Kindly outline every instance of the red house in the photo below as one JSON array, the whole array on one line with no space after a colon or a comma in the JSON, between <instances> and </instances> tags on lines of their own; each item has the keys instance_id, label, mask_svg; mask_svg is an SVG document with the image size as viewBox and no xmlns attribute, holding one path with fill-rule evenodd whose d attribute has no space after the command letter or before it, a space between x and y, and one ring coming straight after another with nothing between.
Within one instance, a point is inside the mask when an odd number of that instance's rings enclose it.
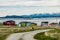
<instances>
[{"instance_id":1,"label":"red house","mask_svg":"<svg viewBox=\"0 0 60 40\"><path fill-rule=\"evenodd\" d=\"M11 26L15 25L15 21L11 20L5 22L3 22L3 25L7 25Z\"/></svg>"},{"instance_id":2,"label":"red house","mask_svg":"<svg viewBox=\"0 0 60 40\"><path fill-rule=\"evenodd\" d=\"M57 23L50 23L49 26L57 26L59 24Z\"/></svg>"}]
</instances>

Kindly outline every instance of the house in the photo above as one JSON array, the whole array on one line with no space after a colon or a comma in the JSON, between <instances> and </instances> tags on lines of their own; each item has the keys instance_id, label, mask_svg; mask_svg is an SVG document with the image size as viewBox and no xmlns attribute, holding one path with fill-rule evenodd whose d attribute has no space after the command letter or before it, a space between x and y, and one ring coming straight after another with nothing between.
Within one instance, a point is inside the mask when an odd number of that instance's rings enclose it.
<instances>
[{"instance_id":1,"label":"house","mask_svg":"<svg viewBox=\"0 0 60 40\"><path fill-rule=\"evenodd\" d=\"M11 20L3 22L3 25L7 25L11 26L15 25L15 21Z\"/></svg>"},{"instance_id":2,"label":"house","mask_svg":"<svg viewBox=\"0 0 60 40\"><path fill-rule=\"evenodd\" d=\"M53 23L55 22L51 23L50 22L49 26L57 26L59 24L57 23Z\"/></svg>"},{"instance_id":3,"label":"house","mask_svg":"<svg viewBox=\"0 0 60 40\"><path fill-rule=\"evenodd\" d=\"M30 26L37 26L37 24L35 23L31 23Z\"/></svg>"},{"instance_id":4,"label":"house","mask_svg":"<svg viewBox=\"0 0 60 40\"><path fill-rule=\"evenodd\" d=\"M36 23L28 22L21 22L17 25L23 27L28 26L26 27L33 26L37 26L37 24Z\"/></svg>"},{"instance_id":5,"label":"house","mask_svg":"<svg viewBox=\"0 0 60 40\"><path fill-rule=\"evenodd\" d=\"M41 22L41 26L48 26L48 22Z\"/></svg>"}]
</instances>

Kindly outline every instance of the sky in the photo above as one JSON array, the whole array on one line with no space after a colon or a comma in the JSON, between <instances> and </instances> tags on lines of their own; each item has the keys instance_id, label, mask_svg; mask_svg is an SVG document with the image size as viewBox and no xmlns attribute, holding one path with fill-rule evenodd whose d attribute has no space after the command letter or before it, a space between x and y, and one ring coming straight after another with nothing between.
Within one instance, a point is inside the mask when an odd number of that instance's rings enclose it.
<instances>
[{"instance_id":1,"label":"sky","mask_svg":"<svg viewBox=\"0 0 60 40\"><path fill-rule=\"evenodd\" d=\"M60 0L0 0L0 16L13 15L28 15L33 14L46 13L52 13L50 14L55 13L60 13Z\"/></svg>"}]
</instances>

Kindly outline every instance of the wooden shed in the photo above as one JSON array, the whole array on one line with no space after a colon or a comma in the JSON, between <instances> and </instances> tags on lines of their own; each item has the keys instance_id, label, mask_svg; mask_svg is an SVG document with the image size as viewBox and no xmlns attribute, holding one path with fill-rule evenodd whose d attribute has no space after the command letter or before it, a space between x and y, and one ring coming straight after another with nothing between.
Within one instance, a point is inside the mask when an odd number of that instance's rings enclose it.
<instances>
[{"instance_id":1,"label":"wooden shed","mask_svg":"<svg viewBox=\"0 0 60 40\"><path fill-rule=\"evenodd\" d=\"M20 21L19 26L24 27L25 27L28 26L26 27L33 26L37 26L37 24L36 23L26 22L21 22Z\"/></svg>"},{"instance_id":2,"label":"wooden shed","mask_svg":"<svg viewBox=\"0 0 60 40\"><path fill-rule=\"evenodd\" d=\"M30 26L37 26L37 24L35 23L31 23Z\"/></svg>"},{"instance_id":3,"label":"wooden shed","mask_svg":"<svg viewBox=\"0 0 60 40\"><path fill-rule=\"evenodd\" d=\"M59 21L59 25L60 27L60 23Z\"/></svg>"},{"instance_id":4,"label":"wooden shed","mask_svg":"<svg viewBox=\"0 0 60 40\"><path fill-rule=\"evenodd\" d=\"M15 25L15 21L11 20L3 22L3 25L7 25L11 26Z\"/></svg>"},{"instance_id":5,"label":"wooden shed","mask_svg":"<svg viewBox=\"0 0 60 40\"><path fill-rule=\"evenodd\" d=\"M59 24L57 23L50 23L49 26L57 26Z\"/></svg>"},{"instance_id":6,"label":"wooden shed","mask_svg":"<svg viewBox=\"0 0 60 40\"><path fill-rule=\"evenodd\" d=\"M48 26L48 22L41 22L41 26Z\"/></svg>"}]
</instances>

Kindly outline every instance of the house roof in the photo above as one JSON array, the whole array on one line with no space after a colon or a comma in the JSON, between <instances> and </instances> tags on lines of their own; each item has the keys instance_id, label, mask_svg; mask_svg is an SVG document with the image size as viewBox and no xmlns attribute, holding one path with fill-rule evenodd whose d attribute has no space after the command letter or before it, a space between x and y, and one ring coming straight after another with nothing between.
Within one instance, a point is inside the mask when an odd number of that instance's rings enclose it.
<instances>
[{"instance_id":1,"label":"house roof","mask_svg":"<svg viewBox=\"0 0 60 40\"><path fill-rule=\"evenodd\" d=\"M8 22L15 22L12 20L7 20L9 21L5 21Z\"/></svg>"}]
</instances>

